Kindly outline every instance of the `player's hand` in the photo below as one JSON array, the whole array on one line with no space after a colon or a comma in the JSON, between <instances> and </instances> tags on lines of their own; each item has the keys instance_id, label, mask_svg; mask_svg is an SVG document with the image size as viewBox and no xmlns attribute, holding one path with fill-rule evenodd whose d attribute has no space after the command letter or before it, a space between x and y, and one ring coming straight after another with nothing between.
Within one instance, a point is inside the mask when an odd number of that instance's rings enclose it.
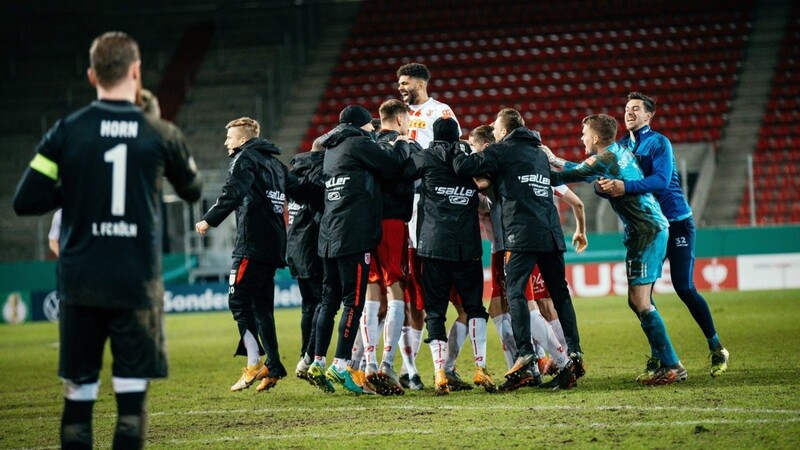
<instances>
[{"instance_id":1,"label":"player's hand","mask_svg":"<svg viewBox=\"0 0 800 450\"><path fill-rule=\"evenodd\" d=\"M394 142L391 144L395 144L398 141L403 141L410 142L410 137L406 135L398 135Z\"/></svg>"},{"instance_id":2,"label":"player's hand","mask_svg":"<svg viewBox=\"0 0 800 450\"><path fill-rule=\"evenodd\" d=\"M470 145L469 146L466 142L460 141L458 141L453 144L454 148L459 151L463 153L468 155L472 153L472 149Z\"/></svg>"},{"instance_id":3,"label":"player's hand","mask_svg":"<svg viewBox=\"0 0 800 450\"><path fill-rule=\"evenodd\" d=\"M600 178L597 182L598 190L612 197L617 197L625 195L625 188L623 180L616 180L604 178Z\"/></svg>"},{"instance_id":4,"label":"player's hand","mask_svg":"<svg viewBox=\"0 0 800 450\"><path fill-rule=\"evenodd\" d=\"M206 232L210 227L210 226L205 220L201 220L203 221L198 222L195 226L196 231L201 235L204 235Z\"/></svg>"},{"instance_id":5,"label":"player's hand","mask_svg":"<svg viewBox=\"0 0 800 450\"><path fill-rule=\"evenodd\" d=\"M563 168L565 163L564 159L556 157L549 147L545 145L540 145L539 147L542 151L546 155L551 166L558 168Z\"/></svg>"},{"instance_id":6,"label":"player's hand","mask_svg":"<svg viewBox=\"0 0 800 450\"><path fill-rule=\"evenodd\" d=\"M584 233L576 232L573 236L572 244L574 248L577 253L581 253L587 248L588 244L588 239Z\"/></svg>"}]
</instances>

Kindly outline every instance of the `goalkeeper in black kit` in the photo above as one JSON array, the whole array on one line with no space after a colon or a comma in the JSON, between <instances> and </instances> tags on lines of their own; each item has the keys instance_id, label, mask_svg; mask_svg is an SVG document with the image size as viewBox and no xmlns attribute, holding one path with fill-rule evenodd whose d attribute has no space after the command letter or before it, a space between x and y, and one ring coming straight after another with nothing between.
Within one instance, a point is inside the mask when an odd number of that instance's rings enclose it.
<instances>
[{"instance_id":1,"label":"goalkeeper in black kit","mask_svg":"<svg viewBox=\"0 0 800 450\"><path fill-rule=\"evenodd\" d=\"M60 299L60 350L58 375L64 382L65 404L61 424L61 444L64 449L92 448L92 410L98 396L99 378L105 341L110 339L113 358L112 385L117 400L118 418L113 440L113 448L142 448L146 434L145 398L149 379L167 377L167 363L164 343L163 308L161 200L163 176L171 182L179 196L188 201L195 201L200 197L201 183L180 131L167 122L148 117L135 104L141 89L141 63L138 43L124 33L110 32L95 38L90 50L89 82L96 88L98 100L57 122L38 144L35 155L18 186L12 203L18 215L41 215L60 207L63 211L58 266L58 292Z\"/></svg>"}]
</instances>

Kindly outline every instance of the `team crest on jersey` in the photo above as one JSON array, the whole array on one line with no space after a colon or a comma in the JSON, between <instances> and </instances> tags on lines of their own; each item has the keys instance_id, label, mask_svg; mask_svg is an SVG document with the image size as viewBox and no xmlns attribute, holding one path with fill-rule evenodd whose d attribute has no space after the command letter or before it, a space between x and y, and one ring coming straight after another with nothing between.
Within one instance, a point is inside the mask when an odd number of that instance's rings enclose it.
<instances>
[{"instance_id":1,"label":"team crest on jersey","mask_svg":"<svg viewBox=\"0 0 800 450\"><path fill-rule=\"evenodd\" d=\"M427 109L429 110L425 110L427 111L425 112L428 117L432 117L434 113L435 112L431 109Z\"/></svg>"},{"instance_id":2,"label":"team crest on jersey","mask_svg":"<svg viewBox=\"0 0 800 450\"><path fill-rule=\"evenodd\" d=\"M367 265L370 265L371 263L371 253L365 253L364 256L364 260Z\"/></svg>"}]
</instances>

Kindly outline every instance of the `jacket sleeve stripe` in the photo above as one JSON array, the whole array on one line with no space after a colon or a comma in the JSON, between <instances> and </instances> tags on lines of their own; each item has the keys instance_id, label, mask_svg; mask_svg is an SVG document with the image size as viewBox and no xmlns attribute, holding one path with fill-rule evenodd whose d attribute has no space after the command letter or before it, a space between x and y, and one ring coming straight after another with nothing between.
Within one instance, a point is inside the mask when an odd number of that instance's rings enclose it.
<instances>
[{"instance_id":1,"label":"jacket sleeve stripe","mask_svg":"<svg viewBox=\"0 0 800 450\"><path fill-rule=\"evenodd\" d=\"M42 155L37 153L31 162L30 167L51 179L56 180L58 179L58 173L59 169L57 164L53 161Z\"/></svg>"}]
</instances>

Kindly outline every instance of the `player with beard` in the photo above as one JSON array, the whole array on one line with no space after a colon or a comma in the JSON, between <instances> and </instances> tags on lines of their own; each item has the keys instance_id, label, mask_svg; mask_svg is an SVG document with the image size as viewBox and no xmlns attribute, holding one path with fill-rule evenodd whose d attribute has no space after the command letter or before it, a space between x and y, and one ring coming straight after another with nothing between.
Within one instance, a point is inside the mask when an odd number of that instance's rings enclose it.
<instances>
[{"instance_id":1,"label":"player with beard","mask_svg":"<svg viewBox=\"0 0 800 450\"><path fill-rule=\"evenodd\" d=\"M400 380L408 387L417 391L424 387L417 370L415 362L422 340L422 329L424 321L424 303L419 272L420 262L416 255L417 239L416 232L417 206L420 197L419 193L415 193L412 214L409 224L409 272L405 291L406 309L406 325L401 334L401 353L403 360ZM403 101L410 107L409 137L414 140L423 148L427 148L433 140L433 123L440 118L451 118L458 122L449 106L429 96L426 88L432 75L424 64L414 62L403 65L397 71L398 89Z\"/></svg>"}]
</instances>

